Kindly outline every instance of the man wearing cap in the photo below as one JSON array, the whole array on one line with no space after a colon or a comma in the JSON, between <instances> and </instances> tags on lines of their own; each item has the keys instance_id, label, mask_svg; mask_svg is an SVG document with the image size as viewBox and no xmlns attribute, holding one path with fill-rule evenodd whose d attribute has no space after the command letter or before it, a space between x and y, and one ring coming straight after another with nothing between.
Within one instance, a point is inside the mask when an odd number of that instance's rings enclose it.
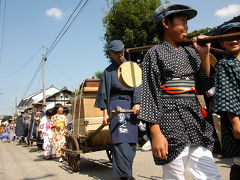
<instances>
[{"instance_id":1,"label":"man wearing cap","mask_svg":"<svg viewBox=\"0 0 240 180\"><path fill-rule=\"evenodd\" d=\"M118 68L122 63L126 62L124 55L124 44L119 40L114 40L109 43L108 48L108 52L110 59L111 57L112 62L104 71L101 80L95 104L95 108L96 107L100 108L103 112L103 124L107 125L110 124L110 128L112 140L113 172L113 176L119 179L127 180L134 179L132 173L132 166L136 151L136 144L138 141L138 127L135 113L138 114L140 109L140 87L136 88L127 88L122 85L119 81L117 72ZM125 113L121 113L117 115L109 122L108 121L109 116L116 106L119 106L123 109L133 109L135 114Z\"/></svg>"},{"instance_id":2,"label":"man wearing cap","mask_svg":"<svg viewBox=\"0 0 240 180\"><path fill-rule=\"evenodd\" d=\"M209 77L210 69L209 54L210 44L199 46L195 40L193 46L184 45L182 41L186 38L188 27L186 22L196 16L197 11L188 6L179 4L168 3L157 8L154 13L154 19L156 31L161 42L149 50L145 56L142 65L142 75L143 81L141 95L141 110L138 118L142 120L150 123L150 128L152 148L155 164L163 166L163 179L168 180L172 179L177 180L183 180L185 171L194 179L199 179L204 180L208 179L215 180L220 179L220 175L217 169L211 152L214 142L212 135L213 131L213 127L206 121L201 113L199 103L196 97L196 93L202 93L209 89L213 86L213 77Z\"/></svg>"},{"instance_id":3,"label":"man wearing cap","mask_svg":"<svg viewBox=\"0 0 240 180\"><path fill-rule=\"evenodd\" d=\"M221 139L222 145L222 152L225 157L234 157L234 163L231 167L230 180L238 180L240 176L240 82L240 40L234 40L230 41L219 42L224 49L227 53L218 63L216 67L216 80L215 84L216 90L214 97L214 103L213 110L221 116L221 129L222 135ZM225 34L237 32L240 32L240 22L236 22L234 23L230 23L223 26L219 29L217 35Z\"/></svg>"}]
</instances>

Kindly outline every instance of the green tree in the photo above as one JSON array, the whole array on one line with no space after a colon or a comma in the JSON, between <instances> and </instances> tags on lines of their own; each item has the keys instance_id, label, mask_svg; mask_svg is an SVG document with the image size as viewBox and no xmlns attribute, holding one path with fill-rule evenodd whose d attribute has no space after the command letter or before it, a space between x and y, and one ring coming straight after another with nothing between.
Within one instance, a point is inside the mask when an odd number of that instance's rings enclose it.
<instances>
[{"instance_id":1,"label":"green tree","mask_svg":"<svg viewBox=\"0 0 240 180\"><path fill-rule=\"evenodd\" d=\"M94 73L95 77L99 79L102 77L103 72L102 71L98 71Z\"/></svg>"},{"instance_id":2,"label":"green tree","mask_svg":"<svg viewBox=\"0 0 240 180\"><path fill-rule=\"evenodd\" d=\"M210 32L211 28L206 28L204 29L196 30L188 34L187 40L188 39L193 39L191 38L196 37L200 35L201 34L206 34L209 30Z\"/></svg>"},{"instance_id":3,"label":"green tree","mask_svg":"<svg viewBox=\"0 0 240 180\"><path fill-rule=\"evenodd\" d=\"M104 37L106 44L115 39L121 39L124 43L126 48L142 46L152 44L157 44L158 40L154 31L153 14L154 10L161 4L159 0L110 0L112 1L107 1L111 9L105 13L106 15L103 20L104 27L105 29L105 33Z\"/></svg>"}]
</instances>

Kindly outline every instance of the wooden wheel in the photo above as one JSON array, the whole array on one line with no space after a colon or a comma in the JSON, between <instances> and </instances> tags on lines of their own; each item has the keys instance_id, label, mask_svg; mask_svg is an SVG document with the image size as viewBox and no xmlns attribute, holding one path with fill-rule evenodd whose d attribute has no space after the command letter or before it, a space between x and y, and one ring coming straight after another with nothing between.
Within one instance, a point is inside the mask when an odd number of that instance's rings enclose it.
<instances>
[{"instance_id":1,"label":"wooden wheel","mask_svg":"<svg viewBox=\"0 0 240 180\"><path fill-rule=\"evenodd\" d=\"M80 168L80 154L70 153L67 152L66 155L66 159L71 170L75 172L79 170ZM71 136L66 137L66 148L73 151L80 151L79 145L77 139L73 136L69 135Z\"/></svg>"},{"instance_id":2,"label":"wooden wheel","mask_svg":"<svg viewBox=\"0 0 240 180\"><path fill-rule=\"evenodd\" d=\"M112 151L111 147L110 147L106 149L106 151L108 158L111 163L113 162L112 157Z\"/></svg>"}]
</instances>

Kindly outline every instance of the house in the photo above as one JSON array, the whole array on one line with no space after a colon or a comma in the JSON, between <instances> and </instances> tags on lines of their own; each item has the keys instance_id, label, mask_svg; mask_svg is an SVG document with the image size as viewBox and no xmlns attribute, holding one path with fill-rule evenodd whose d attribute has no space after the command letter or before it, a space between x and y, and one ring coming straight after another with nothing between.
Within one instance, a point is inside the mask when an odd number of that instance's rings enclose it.
<instances>
[{"instance_id":1,"label":"house","mask_svg":"<svg viewBox=\"0 0 240 180\"><path fill-rule=\"evenodd\" d=\"M61 90L57 88L52 85L48 88L45 89L46 103L47 106L46 109L52 108L56 103L60 103L64 105L67 103L69 103L72 96L72 92L70 91L65 87L62 89ZM18 106L16 107L20 110L24 110L32 107L32 103L42 103L43 101L43 90L41 90L33 94L22 99Z\"/></svg>"},{"instance_id":2,"label":"house","mask_svg":"<svg viewBox=\"0 0 240 180\"><path fill-rule=\"evenodd\" d=\"M60 103L65 106L71 104L71 99L73 95L73 94L69 89L68 91L67 87L65 87L63 88L59 91L49 96L46 96L46 99L47 109L51 108L55 106L55 104ZM40 103L44 102L41 99Z\"/></svg>"}]
</instances>

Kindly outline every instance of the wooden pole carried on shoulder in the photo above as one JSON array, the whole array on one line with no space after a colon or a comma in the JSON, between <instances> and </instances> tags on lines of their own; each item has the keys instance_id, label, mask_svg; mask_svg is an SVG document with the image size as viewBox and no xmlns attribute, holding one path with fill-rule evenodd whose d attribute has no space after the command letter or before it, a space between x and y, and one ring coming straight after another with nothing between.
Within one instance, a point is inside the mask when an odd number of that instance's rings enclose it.
<instances>
[{"instance_id":1,"label":"wooden pole carried on shoulder","mask_svg":"<svg viewBox=\"0 0 240 180\"><path fill-rule=\"evenodd\" d=\"M239 40L240 40L240 32L235 32L237 33L233 33L218 35L205 37L202 39L198 39L197 42L198 44L203 45L209 43L215 43L224 41ZM126 49L127 54L128 53L135 52L141 52L146 51L154 46L155 45L148 45L146 46L130 48ZM211 51L221 54L227 53L224 50L211 47ZM184 40L183 44L189 44L189 45L193 43L193 39L188 39L190 40Z\"/></svg>"}]
</instances>

